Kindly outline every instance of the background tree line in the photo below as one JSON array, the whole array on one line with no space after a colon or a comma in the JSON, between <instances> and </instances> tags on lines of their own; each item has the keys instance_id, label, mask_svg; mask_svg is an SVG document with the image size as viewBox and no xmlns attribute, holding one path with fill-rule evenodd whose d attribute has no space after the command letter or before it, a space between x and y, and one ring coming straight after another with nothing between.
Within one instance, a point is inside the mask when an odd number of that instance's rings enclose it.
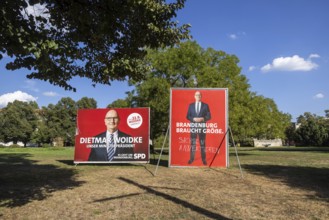
<instances>
[{"instance_id":1,"label":"background tree line","mask_svg":"<svg viewBox=\"0 0 329 220\"><path fill-rule=\"evenodd\" d=\"M329 146L329 110L325 110L325 117L315 115L308 112L304 113L304 115L299 116L296 124L292 124L291 126L286 129L286 133L288 140L293 141L293 144L305 146Z\"/></svg>"},{"instance_id":2,"label":"background tree line","mask_svg":"<svg viewBox=\"0 0 329 220\"><path fill-rule=\"evenodd\" d=\"M146 78L141 81L130 80L129 82L135 89L128 91L126 98L115 100L106 107L150 107L151 113L151 138L157 146L161 144L169 122L169 112L170 88L174 87L191 88L228 88L229 94L229 124L233 132L236 142L243 146L252 145L252 138L265 139L281 138L288 144L295 143L301 145L307 145L318 146L329 145L328 133L329 129L329 110L326 111L326 118L306 113L298 118L297 122L298 126L292 126L290 115L279 111L274 101L250 91L248 80L241 72L241 68L238 66L239 60L235 55L230 55L222 51L217 51L211 48L204 49L195 42L187 41L176 46L158 50L149 50L146 60L152 68L145 74ZM92 98L84 97L76 102L67 96L61 99L57 104L50 104L46 107L39 108L36 102L29 103L14 101L0 111L0 121L1 125L0 140L4 142L12 141L16 144L19 140L25 144L32 142L40 145L63 141L64 146L70 146L74 145L77 110L87 108L97 108L97 102Z\"/></svg>"},{"instance_id":3,"label":"background tree line","mask_svg":"<svg viewBox=\"0 0 329 220\"><path fill-rule=\"evenodd\" d=\"M106 107L150 107L151 113L151 138L156 145L161 143L169 123L169 112L170 88L174 87L191 88L228 88L229 94L229 124L233 132L236 142L243 146L252 145L252 138L267 139L280 138L289 143L317 146L329 145L328 135L329 127L329 110L326 111L326 118L306 113L297 120L298 127L293 127L290 115L279 111L274 101L250 91L250 86L245 75L241 74L241 69L238 65L239 61L235 55L230 55L222 51L217 51L211 48L204 49L195 42L187 41L176 46L158 50L149 50L146 60L152 68L145 74L146 78L141 81L130 80L129 82L135 89L128 91L126 98L115 100ZM57 104L50 104L46 107L39 108L36 102L27 103L16 101L1 109L0 116L1 129L0 134L0 140L6 142L12 141L16 144L19 140L25 144L29 142L40 144L51 144L58 139L62 141L66 147L74 145L75 128L77 110L85 108L97 108L97 102L92 98L84 97L76 102L67 96L61 99Z\"/></svg>"},{"instance_id":4,"label":"background tree line","mask_svg":"<svg viewBox=\"0 0 329 220\"><path fill-rule=\"evenodd\" d=\"M75 140L76 121L77 111L79 109L97 108L97 102L92 98L83 97L76 102L72 99L68 97L61 99L56 105L50 104L46 107L39 108L36 102L29 102L29 103L17 101L8 104L7 107L0 109L0 122L1 126L0 135L0 141L7 143L12 141L15 145L19 142L23 142L25 146L29 143L33 143L39 146L45 145L53 145L55 142L60 145L69 146L74 146Z\"/></svg>"},{"instance_id":5,"label":"background tree line","mask_svg":"<svg viewBox=\"0 0 329 220\"><path fill-rule=\"evenodd\" d=\"M34 143L40 146L44 145L49 146L56 142L63 142L64 146L73 146L75 133L76 121L76 114L78 109L88 109L97 108L97 102L92 98L84 97L76 102L70 98L66 97L61 99L56 105L50 104L46 107L39 108L36 102L32 102L28 103L19 101L14 101L13 103L9 103L7 107L0 109L0 121L2 129L0 131L0 141L5 142L14 142L12 143L22 142L26 145L28 143ZM306 113L298 118L297 124L291 124L286 128L284 137L288 144L308 146L329 146L329 110L326 110L326 116L322 117L310 113ZM155 131L152 132L155 141L160 147L164 138L163 134L165 130L158 129L158 136L155 136ZM127 102L123 100L117 100L107 107L127 107ZM151 121L151 127L153 127L161 122L153 118ZM263 133L270 133L270 129L266 129ZM169 120L165 116L163 120ZM247 146L250 143L244 142ZM256 130L260 133L260 128ZM151 110L155 116L154 110Z\"/></svg>"}]
</instances>

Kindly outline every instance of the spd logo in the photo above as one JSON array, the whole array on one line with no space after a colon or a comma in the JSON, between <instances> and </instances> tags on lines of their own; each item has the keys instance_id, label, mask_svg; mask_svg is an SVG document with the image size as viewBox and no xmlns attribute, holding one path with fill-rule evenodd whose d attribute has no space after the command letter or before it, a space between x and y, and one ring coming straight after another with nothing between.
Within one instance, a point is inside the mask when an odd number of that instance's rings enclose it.
<instances>
[{"instance_id":1,"label":"spd logo","mask_svg":"<svg viewBox=\"0 0 329 220\"><path fill-rule=\"evenodd\" d=\"M145 159L146 157L147 156L143 153L135 153L134 155L134 159Z\"/></svg>"}]
</instances>

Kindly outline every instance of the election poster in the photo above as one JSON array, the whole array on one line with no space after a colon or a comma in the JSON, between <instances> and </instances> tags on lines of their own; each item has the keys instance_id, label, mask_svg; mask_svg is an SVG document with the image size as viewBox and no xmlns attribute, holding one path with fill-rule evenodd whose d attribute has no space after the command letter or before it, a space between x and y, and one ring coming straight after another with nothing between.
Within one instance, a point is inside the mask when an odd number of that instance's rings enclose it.
<instances>
[{"instance_id":1,"label":"election poster","mask_svg":"<svg viewBox=\"0 0 329 220\"><path fill-rule=\"evenodd\" d=\"M149 108L113 108L109 109L82 109L77 111L76 130L74 164L83 163L147 163L149 160L149 145L150 113Z\"/></svg>"},{"instance_id":2,"label":"election poster","mask_svg":"<svg viewBox=\"0 0 329 220\"><path fill-rule=\"evenodd\" d=\"M228 90L225 88L213 88L209 89L195 88L191 89L179 88L171 88L170 107L170 137L169 160L169 166L175 167L200 167L204 166L219 167L228 167L228 161Z\"/></svg>"}]
</instances>

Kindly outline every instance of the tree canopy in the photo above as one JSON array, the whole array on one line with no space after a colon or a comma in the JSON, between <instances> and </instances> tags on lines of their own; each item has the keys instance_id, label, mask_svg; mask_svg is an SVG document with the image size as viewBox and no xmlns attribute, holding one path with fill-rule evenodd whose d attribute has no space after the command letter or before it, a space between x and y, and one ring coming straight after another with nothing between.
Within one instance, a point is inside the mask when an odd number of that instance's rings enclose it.
<instances>
[{"instance_id":1,"label":"tree canopy","mask_svg":"<svg viewBox=\"0 0 329 220\"><path fill-rule=\"evenodd\" d=\"M96 1L92 0L2 0L0 6L0 53L0 61L3 57L1 53L11 56L14 60L7 63L6 68L12 70L23 68L31 70L27 77L37 79L44 80L69 90L76 91L75 87L69 83L73 76L90 78L93 84L110 84L114 80L124 80L128 79L139 80L145 78L144 73L150 68L143 61L147 48L154 48L172 46L182 40L189 38L188 25L179 26L177 21L172 20L176 17L176 11L184 7L185 0L178 0L174 3L168 3L164 0L100 0Z\"/></svg>"},{"instance_id":2,"label":"tree canopy","mask_svg":"<svg viewBox=\"0 0 329 220\"><path fill-rule=\"evenodd\" d=\"M126 99L127 106L151 107L151 134L152 138L156 138L162 135L168 126L169 118L169 111L170 87L179 87L222 88L228 88L229 92L229 124L238 142L245 143L246 139L257 138L285 138L285 129L290 123L291 116L280 112L272 99L266 98L250 91L250 86L245 75L241 74L241 68L238 66L239 60L235 55L228 54L223 51L218 51L211 48L204 49L195 42L187 41L176 46L159 50L153 50L148 53L147 60L153 68L147 75L145 80L141 81L130 81L136 88L129 93ZM119 103L114 101L113 105L117 104Z\"/></svg>"},{"instance_id":3,"label":"tree canopy","mask_svg":"<svg viewBox=\"0 0 329 220\"><path fill-rule=\"evenodd\" d=\"M329 144L329 128L328 113L327 115L328 110L326 110L326 117L324 117L318 116L309 112L305 112L304 115L299 116L297 120L298 126L298 128L291 134L291 138L299 145L310 146L325 146Z\"/></svg>"},{"instance_id":4,"label":"tree canopy","mask_svg":"<svg viewBox=\"0 0 329 220\"><path fill-rule=\"evenodd\" d=\"M273 100L257 95L254 92L247 96L249 104L243 103L235 103L229 100L229 108L230 122L236 141L244 145L248 144L252 137L270 139L279 137L286 138L281 134L285 131L286 137L290 144L306 146L329 146L329 121L328 116L329 110L325 110L326 114L324 117L306 112L298 118L297 124L297 128L290 123L290 115L279 112ZM74 141L77 111L79 109L97 108L97 102L92 98L83 97L76 102L68 97L60 99L57 104L50 104L46 107L39 109L36 102L27 103L19 101L15 101L0 110L0 126L5 129L0 129L0 142L18 142L38 144L40 146L46 144L52 145L61 143L66 146L70 146L74 145ZM157 77L153 77L149 74L148 79L138 85L134 91L131 91L125 99L119 99L108 105L109 108L127 107L134 106L151 106L151 137L159 147L164 142L164 134L168 126L169 118L169 97L170 83L165 79ZM235 105L234 110L230 108ZM236 114L239 116L231 117Z\"/></svg>"},{"instance_id":5,"label":"tree canopy","mask_svg":"<svg viewBox=\"0 0 329 220\"><path fill-rule=\"evenodd\" d=\"M34 131L37 127L37 123L38 119L35 113L36 109L38 109L38 106L36 102L32 102L28 103L19 101L14 101L13 103L9 103L5 108L1 109L0 114L0 124L1 128L0 133L0 140L7 142L12 142L16 144L20 141L24 143L25 146L31 139L32 135Z\"/></svg>"},{"instance_id":6,"label":"tree canopy","mask_svg":"<svg viewBox=\"0 0 329 220\"><path fill-rule=\"evenodd\" d=\"M48 144L52 145L53 143L57 142L66 146L74 146L76 129L76 118L78 109L84 109L97 108L97 102L92 98L83 97L79 100L75 102L71 97L63 97L55 104L50 104L46 107L38 108L37 102L30 102L28 103L20 101L15 101L7 105L7 107L0 109L0 127L6 129L0 129L0 141L7 143L12 141L14 143L23 142L25 145L30 142L40 145L44 144Z\"/></svg>"}]
</instances>

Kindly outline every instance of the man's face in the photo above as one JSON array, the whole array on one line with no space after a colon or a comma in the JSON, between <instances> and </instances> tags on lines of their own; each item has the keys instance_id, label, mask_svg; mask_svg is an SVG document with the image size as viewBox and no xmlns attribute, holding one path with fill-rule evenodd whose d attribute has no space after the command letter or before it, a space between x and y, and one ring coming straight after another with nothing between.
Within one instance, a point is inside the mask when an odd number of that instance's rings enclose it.
<instances>
[{"instance_id":1,"label":"man's face","mask_svg":"<svg viewBox=\"0 0 329 220\"><path fill-rule=\"evenodd\" d=\"M108 131L112 132L112 133L116 131L117 129L118 131L118 126L120 121L117 113L115 110L112 110L108 111L105 117L104 121Z\"/></svg>"},{"instance_id":2,"label":"man's face","mask_svg":"<svg viewBox=\"0 0 329 220\"><path fill-rule=\"evenodd\" d=\"M201 94L198 90L195 94L195 100L198 101L196 102L201 101Z\"/></svg>"}]
</instances>

